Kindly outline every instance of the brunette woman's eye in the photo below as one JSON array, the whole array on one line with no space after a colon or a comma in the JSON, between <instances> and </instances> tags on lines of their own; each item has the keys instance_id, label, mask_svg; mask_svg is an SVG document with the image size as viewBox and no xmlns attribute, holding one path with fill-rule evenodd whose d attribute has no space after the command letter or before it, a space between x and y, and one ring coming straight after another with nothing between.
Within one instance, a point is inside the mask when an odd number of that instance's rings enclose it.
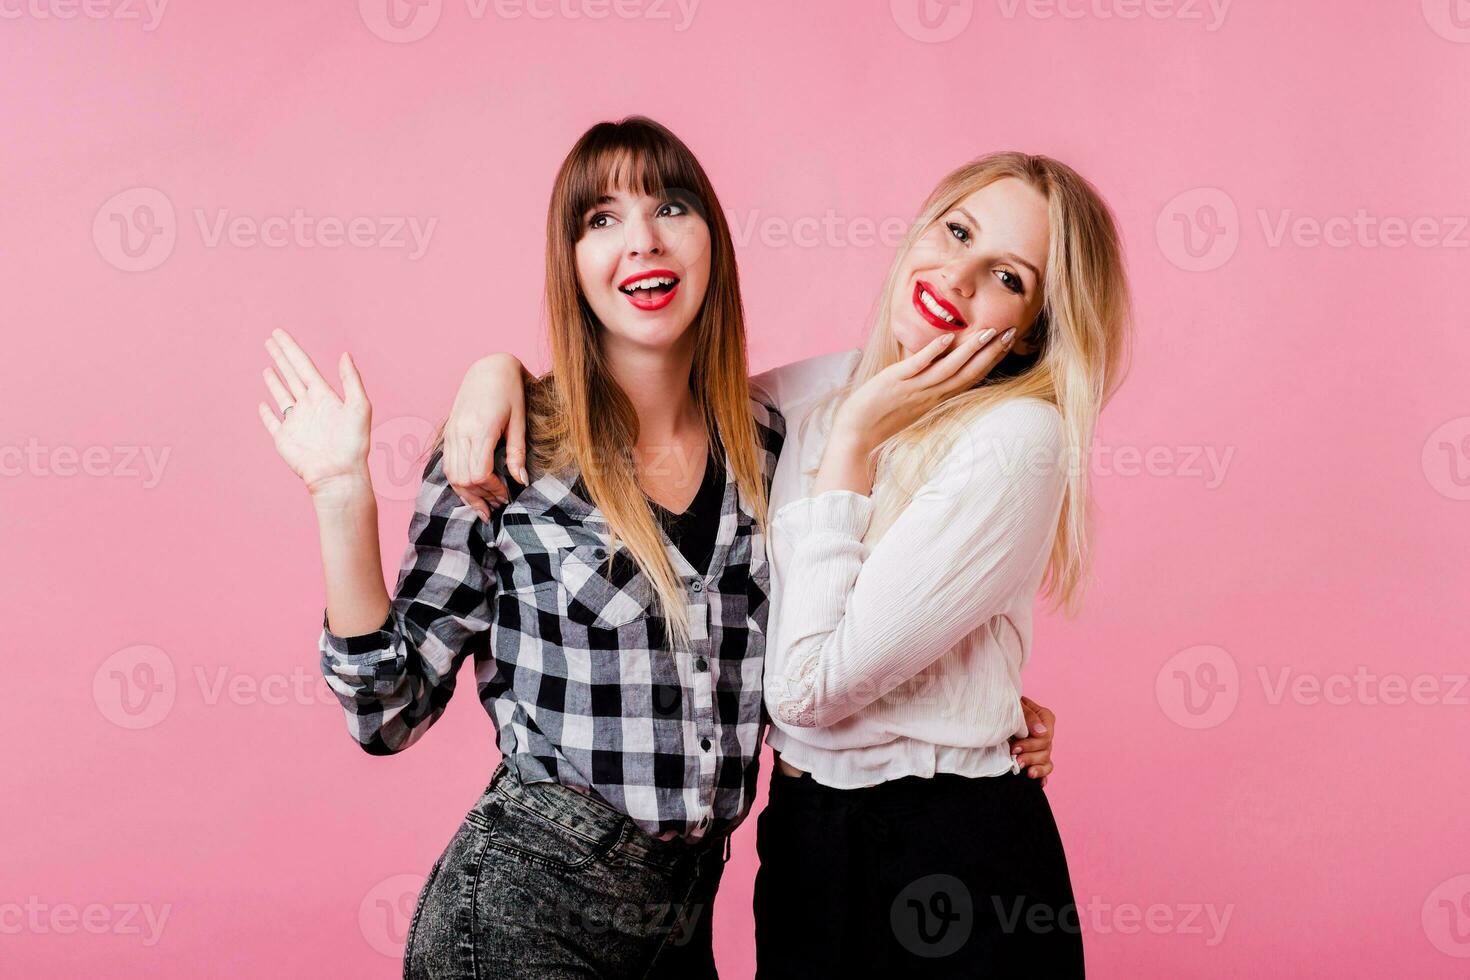
<instances>
[{"instance_id":1,"label":"brunette woman's eye","mask_svg":"<svg viewBox=\"0 0 1470 980\"><path fill-rule=\"evenodd\" d=\"M608 227L611 222L615 220L613 215L607 212L598 212L591 217L588 223L589 229L599 229Z\"/></svg>"},{"instance_id":2,"label":"brunette woman's eye","mask_svg":"<svg viewBox=\"0 0 1470 980\"><path fill-rule=\"evenodd\" d=\"M996 274L1006 288L1010 291L1019 295L1024 291L1024 285L1020 279L1013 273L1007 270L998 270Z\"/></svg>"},{"instance_id":3,"label":"brunette woman's eye","mask_svg":"<svg viewBox=\"0 0 1470 980\"><path fill-rule=\"evenodd\" d=\"M968 244L970 240L970 232L966 227L959 223L951 222L946 224L953 237L963 243Z\"/></svg>"},{"instance_id":4,"label":"brunette woman's eye","mask_svg":"<svg viewBox=\"0 0 1470 980\"><path fill-rule=\"evenodd\" d=\"M687 207L682 203L675 201L670 201L660 206L655 216L662 217L678 216L688 213Z\"/></svg>"}]
</instances>

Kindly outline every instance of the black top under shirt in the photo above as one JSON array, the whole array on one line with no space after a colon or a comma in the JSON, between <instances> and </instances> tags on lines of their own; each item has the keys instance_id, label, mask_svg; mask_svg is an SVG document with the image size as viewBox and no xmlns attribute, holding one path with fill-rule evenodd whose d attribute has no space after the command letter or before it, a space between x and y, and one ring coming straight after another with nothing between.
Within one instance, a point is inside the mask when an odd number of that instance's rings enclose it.
<instances>
[{"instance_id":1,"label":"black top under shirt","mask_svg":"<svg viewBox=\"0 0 1470 980\"><path fill-rule=\"evenodd\" d=\"M707 574L714 550L721 516L725 481L724 467L719 455L712 450L708 455L703 480L692 502L684 512L676 514L654 501L649 500L668 538L701 575Z\"/></svg>"}]
</instances>

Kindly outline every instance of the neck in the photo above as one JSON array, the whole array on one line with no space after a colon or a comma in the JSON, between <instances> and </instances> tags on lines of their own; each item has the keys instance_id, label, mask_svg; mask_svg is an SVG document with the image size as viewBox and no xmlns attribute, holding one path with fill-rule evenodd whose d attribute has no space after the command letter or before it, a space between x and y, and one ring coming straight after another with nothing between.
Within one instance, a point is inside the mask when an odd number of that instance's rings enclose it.
<instances>
[{"instance_id":1,"label":"neck","mask_svg":"<svg viewBox=\"0 0 1470 980\"><path fill-rule=\"evenodd\" d=\"M704 426L690 386L693 358L692 337L686 336L672 349L625 348L606 351L609 371L633 405L639 421L639 447L672 445L696 426Z\"/></svg>"}]
</instances>

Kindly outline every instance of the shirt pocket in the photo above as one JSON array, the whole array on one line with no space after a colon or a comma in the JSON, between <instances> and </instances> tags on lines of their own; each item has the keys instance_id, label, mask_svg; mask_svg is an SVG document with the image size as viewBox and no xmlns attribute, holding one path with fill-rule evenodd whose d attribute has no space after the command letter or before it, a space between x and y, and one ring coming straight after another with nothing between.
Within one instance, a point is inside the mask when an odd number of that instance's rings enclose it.
<instances>
[{"instance_id":1,"label":"shirt pocket","mask_svg":"<svg viewBox=\"0 0 1470 980\"><path fill-rule=\"evenodd\" d=\"M629 624L647 615L652 598L652 585L626 549L620 549L609 558L609 550L603 545L587 544L559 549L556 555L556 580L538 584L535 588L546 597L554 592L569 619L584 626L615 629Z\"/></svg>"}]
</instances>

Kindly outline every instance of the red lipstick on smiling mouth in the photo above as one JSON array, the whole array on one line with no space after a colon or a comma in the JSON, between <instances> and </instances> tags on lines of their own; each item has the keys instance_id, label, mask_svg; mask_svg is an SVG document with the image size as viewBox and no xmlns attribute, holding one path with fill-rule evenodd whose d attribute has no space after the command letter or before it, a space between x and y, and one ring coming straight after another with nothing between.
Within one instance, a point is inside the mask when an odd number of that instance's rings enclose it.
<instances>
[{"instance_id":1,"label":"red lipstick on smiling mouth","mask_svg":"<svg viewBox=\"0 0 1470 980\"><path fill-rule=\"evenodd\" d=\"M927 282L920 280L916 282L912 299L913 305L923 318L934 327L945 330L956 331L965 329L968 325L964 318L953 305L939 296Z\"/></svg>"},{"instance_id":2,"label":"red lipstick on smiling mouth","mask_svg":"<svg viewBox=\"0 0 1470 980\"><path fill-rule=\"evenodd\" d=\"M655 269L637 273L629 277L619 284L618 288L637 309L648 311L656 311L670 304L678 288L680 278L671 270Z\"/></svg>"}]
</instances>

